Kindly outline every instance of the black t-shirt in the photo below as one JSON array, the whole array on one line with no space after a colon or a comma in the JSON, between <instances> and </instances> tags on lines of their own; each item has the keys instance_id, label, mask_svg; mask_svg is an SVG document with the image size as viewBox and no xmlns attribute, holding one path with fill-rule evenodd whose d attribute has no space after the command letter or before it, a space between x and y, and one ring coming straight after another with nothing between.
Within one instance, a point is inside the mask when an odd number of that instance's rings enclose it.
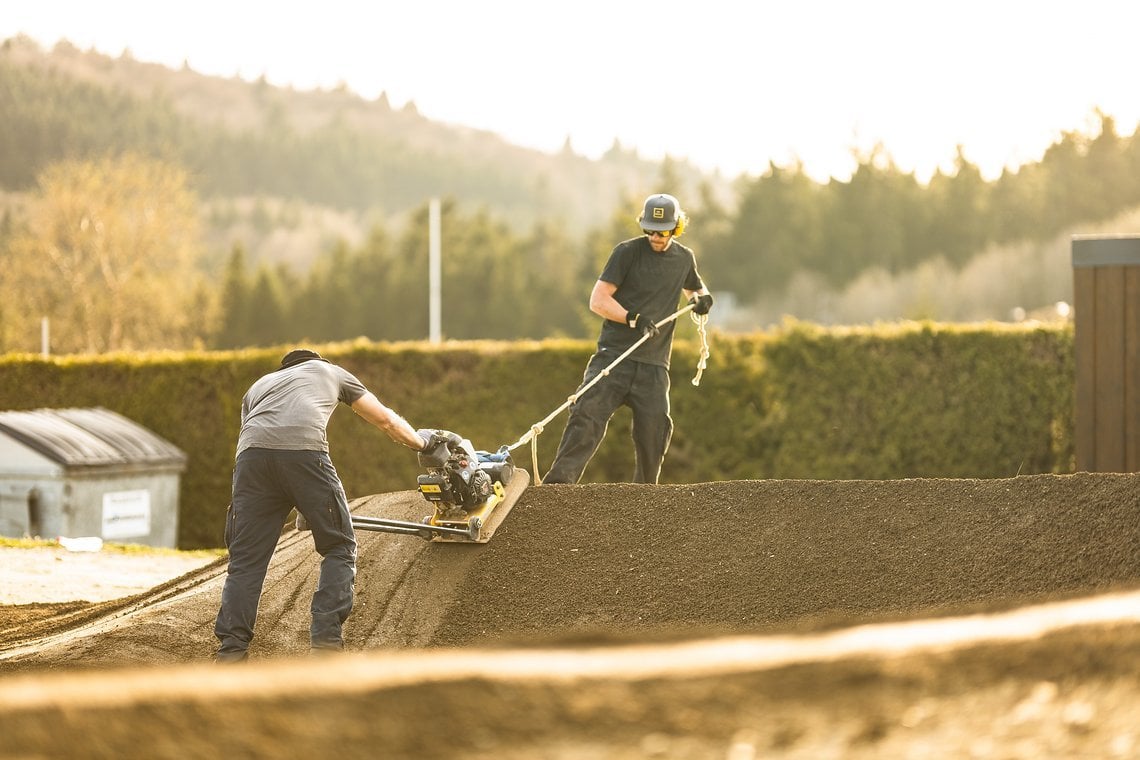
<instances>
[{"instance_id":1,"label":"black t-shirt","mask_svg":"<svg viewBox=\"0 0 1140 760\"><path fill-rule=\"evenodd\" d=\"M682 290L696 291L703 288L693 251L675 240L666 250L660 253L653 251L647 237L642 236L621 242L614 249L598 279L617 286L613 297L630 312L642 314L641 325L650 320L657 322L678 310ZM675 320L661 328L660 334L642 344L628 359L668 367L670 360ZM615 358L635 343L641 336L641 330L610 320L604 320L597 345L600 351L613 352Z\"/></svg>"}]
</instances>

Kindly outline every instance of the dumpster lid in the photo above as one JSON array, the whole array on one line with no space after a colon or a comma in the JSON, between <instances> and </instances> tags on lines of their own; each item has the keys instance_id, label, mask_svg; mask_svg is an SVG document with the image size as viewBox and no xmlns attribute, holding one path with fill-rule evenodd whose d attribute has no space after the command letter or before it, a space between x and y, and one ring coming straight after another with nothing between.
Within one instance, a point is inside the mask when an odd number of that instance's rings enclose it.
<instances>
[{"instance_id":1,"label":"dumpster lid","mask_svg":"<svg viewBox=\"0 0 1140 760\"><path fill-rule=\"evenodd\" d=\"M187 458L184 452L151 431L123 416L101 407L96 408L50 409L0 412L0 433L4 433L56 462L68 466L92 466L126 464L184 465Z\"/></svg>"}]
</instances>

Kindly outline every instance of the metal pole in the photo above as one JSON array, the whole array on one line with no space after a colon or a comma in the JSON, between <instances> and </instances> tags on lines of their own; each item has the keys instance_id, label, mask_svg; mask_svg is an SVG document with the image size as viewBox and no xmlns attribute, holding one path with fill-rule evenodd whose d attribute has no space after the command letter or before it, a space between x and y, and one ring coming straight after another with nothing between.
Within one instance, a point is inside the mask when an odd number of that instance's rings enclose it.
<instances>
[{"instance_id":1,"label":"metal pole","mask_svg":"<svg viewBox=\"0 0 1140 760\"><path fill-rule=\"evenodd\" d=\"M429 204L429 339L432 344L441 342L441 260L440 237L440 199L432 198Z\"/></svg>"},{"instance_id":2,"label":"metal pole","mask_svg":"<svg viewBox=\"0 0 1140 760\"><path fill-rule=\"evenodd\" d=\"M45 316L41 318L41 355L46 358L50 353L50 331L49 318Z\"/></svg>"}]
</instances>

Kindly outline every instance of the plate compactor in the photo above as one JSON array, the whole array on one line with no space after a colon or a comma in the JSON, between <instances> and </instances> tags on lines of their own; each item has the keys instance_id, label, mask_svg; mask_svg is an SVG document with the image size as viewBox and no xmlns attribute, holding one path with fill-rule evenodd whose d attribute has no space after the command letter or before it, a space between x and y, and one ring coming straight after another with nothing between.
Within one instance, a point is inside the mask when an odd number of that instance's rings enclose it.
<instances>
[{"instance_id":1,"label":"plate compactor","mask_svg":"<svg viewBox=\"0 0 1140 760\"><path fill-rule=\"evenodd\" d=\"M531 478L525 469L515 468L506 445L495 452L476 451L469 440L447 430L432 430L426 449L417 454L419 464L427 470L417 478L419 492L434 508L434 513L417 522L353 514L351 519L354 529L412 535L434 542L487 543L528 485ZM300 530L308 529L307 522L299 514L295 525Z\"/></svg>"}]
</instances>

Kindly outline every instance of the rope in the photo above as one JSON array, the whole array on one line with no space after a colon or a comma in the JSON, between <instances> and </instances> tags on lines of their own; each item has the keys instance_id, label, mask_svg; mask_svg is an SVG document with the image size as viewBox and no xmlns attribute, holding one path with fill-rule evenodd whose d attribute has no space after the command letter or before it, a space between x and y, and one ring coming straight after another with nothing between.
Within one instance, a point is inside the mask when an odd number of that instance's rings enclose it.
<instances>
[{"instance_id":1,"label":"rope","mask_svg":"<svg viewBox=\"0 0 1140 760\"><path fill-rule=\"evenodd\" d=\"M583 394L591 388L651 337L648 333L644 335L587 383L568 397L566 401L542 420L534 424L518 441L506 447L507 451L512 451L529 442L531 443L532 465L536 484L541 484L538 466L537 447L537 439L547 424L576 401ZM692 381L694 386L698 385L709 355L709 350L706 331L707 315L691 314L692 319L696 322L701 341L701 353L696 377ZM659 328L687 313L691 312L694 307L691 303L654 324Z\"/></svg>"},{"instance_id":2,"label":"rope","mask_svg":"<svg viewBox=\"0 0 1140 760\"><path fill-rule=\"evenodd\" d=\"M690 316L692 320L697 326L698 333L700 340L701 346L696 375L691 381L693 386L699 386L703 372L707 365L707 360L710 353L706 327L708 319L708 314L699 315L693 312Z\"/></svg>"}]
</instances>

